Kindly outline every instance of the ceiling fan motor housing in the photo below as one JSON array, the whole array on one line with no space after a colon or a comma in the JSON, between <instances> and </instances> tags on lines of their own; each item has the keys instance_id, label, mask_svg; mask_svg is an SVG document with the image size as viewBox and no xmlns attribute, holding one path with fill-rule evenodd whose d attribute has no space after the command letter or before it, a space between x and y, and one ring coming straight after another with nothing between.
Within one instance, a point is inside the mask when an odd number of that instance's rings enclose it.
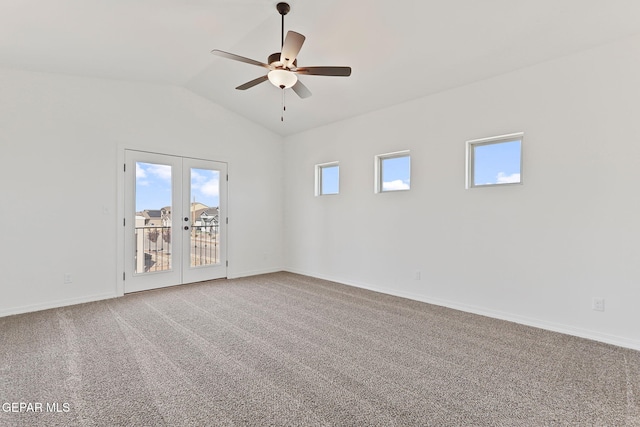
<instances>
[{"instance_id":1,"label":"ceiling fan motor housing","mask_svg":"<svg viewBox=\"0 0 640 427\"><path fill-rule=\"evenodd\" d=\"M280 62L281 56L281 52L277 52L272 54L268 56L267 64L278 68L283 67L283 65L281 61ZM293 63L293 68L297 68L297 59L295 59Z\"/></svg>"}]
</instances>

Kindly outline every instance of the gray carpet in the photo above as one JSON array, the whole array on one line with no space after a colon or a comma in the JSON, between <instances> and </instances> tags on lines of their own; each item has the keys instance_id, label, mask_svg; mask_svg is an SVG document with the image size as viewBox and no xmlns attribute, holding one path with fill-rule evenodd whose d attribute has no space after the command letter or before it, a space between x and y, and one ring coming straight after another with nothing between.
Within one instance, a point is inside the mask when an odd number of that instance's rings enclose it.
<instances>
[{"instance_id":1,"label":"gray carpet","mask_svg":"<svg viewBox=\"0 0 640 427\"><path fill-rule=\"evenodd\" d=\"M156 426L474 426L640 426L640 352L288 273L280 273L241 279L208 282L130 295L122 298L15 316L0 318L0 426L62 425L113 426L125 425ZM10 412L12 403L31 403L33 412Z\"/></svg>"}]
</instances>

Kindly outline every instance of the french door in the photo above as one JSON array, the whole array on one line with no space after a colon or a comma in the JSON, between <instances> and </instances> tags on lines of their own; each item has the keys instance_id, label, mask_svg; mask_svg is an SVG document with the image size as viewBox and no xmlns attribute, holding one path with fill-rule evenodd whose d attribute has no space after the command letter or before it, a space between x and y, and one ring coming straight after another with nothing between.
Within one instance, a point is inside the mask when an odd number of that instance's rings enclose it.
<instances>
[{"instance_id":1,"label":"french door","mask_svg":"<svg viewBox=\"0 0 640 427\"><path fill-rule=\"evenodd\" d=\"M124 289L126 293L219 278L227 277L226 256L226 234L227 167L226 163L130 150L125 150L125 216L124 220L125 234L125 281Z\"/></svg>"}]
</instances>

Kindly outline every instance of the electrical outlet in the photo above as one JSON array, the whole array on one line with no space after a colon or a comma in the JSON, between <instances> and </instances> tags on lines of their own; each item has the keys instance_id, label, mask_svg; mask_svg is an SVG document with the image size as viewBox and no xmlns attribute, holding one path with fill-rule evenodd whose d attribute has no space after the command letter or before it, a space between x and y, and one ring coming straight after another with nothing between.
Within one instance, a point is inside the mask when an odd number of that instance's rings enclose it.
<instances>
[{"instance_id":1,"label":"electrical outlet","mask_svg":"<svg viewBox=\"0 0 640 427\"><path fill-rule=\"evenodd\" d=\"M605 302L604 298L593 298L592 303L592 309L596 311L604 311L605 309Z\"/></svg>"},{"instance_id":2,"label":"electrical outlet","mask_svg":"<svg viewBox=\"0 0 640 427\"><path fill-rule=\"evenodd\" d=\"M64 276L64 284L67 284L72 283L72 275L69 273L65 273Z\"/></svg>"}]
</instances>

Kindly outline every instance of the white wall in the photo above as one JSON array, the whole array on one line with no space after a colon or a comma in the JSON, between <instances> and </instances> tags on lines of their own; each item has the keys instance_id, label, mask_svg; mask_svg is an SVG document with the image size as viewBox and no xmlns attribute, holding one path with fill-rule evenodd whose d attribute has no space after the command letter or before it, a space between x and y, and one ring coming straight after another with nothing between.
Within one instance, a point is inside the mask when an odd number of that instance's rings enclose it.
<instances>
[{"instance_id":1,"label":"white wall","mask_svg":"<svg viewBox=\"0 0 640 427\"><path fill-rule=\"evenodd\" d=\"M123 213L117 212L119 159L125 147L229 162L229 276L233 277L282 269L282 141L280 137L182 88L1 69L0 76L0 315L15 313L115 296L121 272L117 271L118 259L123 256L116 242ZM63 273L72 273L73 283L63 284Z\"/></svg>"},{"instance_id":2,"label":"white wall","mask_svg":"<svg viewBox=\"0 0 640 427\"><path fill-rule=\"evenodd\" d=\"M395 294L640 349L640 216L640 63L639 36L574 55L285 138L285 262L288 270ZM523 185L465 190L465 140L524 131ZM406 149L412 150L411 191L373 195L373 155ZM340 195L314 198L314 164L340 160ZM591 310L592 297L606 298L606 312ZM417 269L423 274L421 280L414 280Z\"/></svg>"},{"instance_id":3,"label":"white wall","mask_svg":"<svg viewBox=\"0 0 640 427\"><path fill-rule=\"evenodd\" d=\"M639 194L640 124L640 39L638 37L286 138L283 152L282 138L181 88L0 69L0 315L9 314L115 296L119 277L117 236L119 224L117 177L119 150L124 147L228 161L231 175L229 273L232 277L277 270L284 265L291 270L640 349L640 249ZM524 186L464 190L464 140L524 130ZM410 148L412 155L412 191L373 195L373 158L375 154ZM313 164L336 160L341 164L341 195L317 198L313 194ZM590 309L592 296L606 298L606 312L596 312ZM62 284L65 272L73 274L73 284ZM422 271L422 280L413 279L416 270Z\"/></svg>"}]
</instances>

